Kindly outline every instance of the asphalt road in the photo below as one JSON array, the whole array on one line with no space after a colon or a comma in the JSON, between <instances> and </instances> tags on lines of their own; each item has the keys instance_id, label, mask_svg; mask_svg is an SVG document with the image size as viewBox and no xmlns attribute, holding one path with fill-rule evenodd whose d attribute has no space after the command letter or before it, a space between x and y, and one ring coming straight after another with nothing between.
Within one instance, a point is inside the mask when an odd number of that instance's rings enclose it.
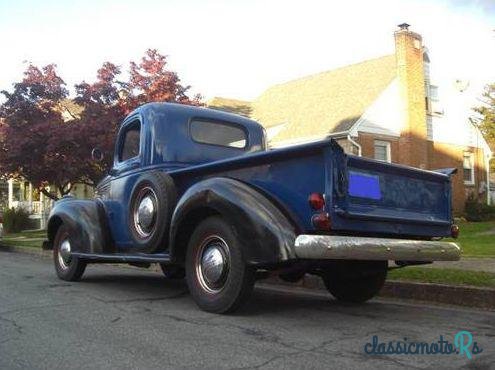
<instances>
[{"instance_id":1,"label":"asphalt road","mask_svg":"<svg viewBox=\"0 0 495 370\"><path fill-rule=\"evenodd\" d=\"M199 310L191 299L184 282L168 281L158 273L123 267L103 265L90 266L81 282L69 283L57 279L50 260L23 254L2 252L0 256L0 369L23 368L67 369L72 368L212 368L326 368L395 369L401 366L419 368L442 368L495 369L495 313L472 310L375 300L361 306L351 306L338 303L323 294L257 288L248 306L239 314L226 316L209 314ZM380 342L402 340L424 342L437 342L440 335L452 342L458 330L469 330L483 352L474 356L472 361L461 355L369 355L364 352L365 345L376 334Z\"/></svg>"}]
</instances>

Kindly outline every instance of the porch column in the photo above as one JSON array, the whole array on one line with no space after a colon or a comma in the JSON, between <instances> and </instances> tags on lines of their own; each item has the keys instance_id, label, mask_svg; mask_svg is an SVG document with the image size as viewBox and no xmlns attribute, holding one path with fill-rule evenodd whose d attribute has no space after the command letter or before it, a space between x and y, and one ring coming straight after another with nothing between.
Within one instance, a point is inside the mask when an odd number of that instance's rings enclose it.
<instances>
[{"instance_id":1,"label":"porch column","mask_svg":"<svg viewBox=\"0 0 495 370\"><path fill-rule=\"evenodd\" d=\"M28 188L28 202L30 211L32 212L34 211L33 206L33 201L32 196L33 190L32 183L29 183Z\"/></svg>"},{"instance_id":2,"label":"porch column","mask_svg":"<svg viewBox=\"0 0 495 370\"><path fill-rule=\"evenodd\" d=\"M13 207L13 179L9 179L8 182L8 207L9 209Z\"/></svg>"},{"instance_id":3,"label":"porch column","mask_svg":"<svg viewBox=\"0 0 495 370\"><path fill-rule=\"evenodd\" d=\"M44 208L45 196L41 191L40 194L40 213L43 214L44 212Z\"/></svg>"},{"instance_id":4,"label":"porch column","mask_svg":"<svg viewBox=\"0 0 495 370\"><path fill-rule=\"evenodd\" d=\"M40 228L45 230L46 226L44 210L44 208L45 196L41 191L39 195L40 197L40 219Z\"/></svg>"},{"instance_id":5,"label":"porch column","mask_svg":"<svg viewBox=\"0 0 495 370\"><path fill-rule=\"evenodd\" d=\"M25 192L25 183L23 179L19 184L19 200L20 202L24 202L25 200L24 194Z\"/></svg>"}]
</instances>

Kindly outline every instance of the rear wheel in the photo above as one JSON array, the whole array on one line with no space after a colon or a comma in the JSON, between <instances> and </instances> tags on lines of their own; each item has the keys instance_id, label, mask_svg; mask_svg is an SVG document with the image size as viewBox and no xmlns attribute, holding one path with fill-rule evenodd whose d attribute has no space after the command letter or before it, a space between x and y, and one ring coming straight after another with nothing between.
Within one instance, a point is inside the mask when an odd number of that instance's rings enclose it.
<instances>
[{"instance_id":1,"label":"rear wheel","mask_svg":"<svg viewBox=\"0 0 495 370\"><path fill-rule=\"evenodd\" d=\"M208 312L221 313L232 312L241 306L249 297L255 283L255 269L247 265L243 257L241 246L241 242L235 234L229 224L219 217L210 217L199 224L193 233L188 244L186 259L186 273L187 281L192 297L200 308Z\"/></svg>"},{"instance_id":2,"label":"rear wheel","mask_svg":"<svg viewBox=\"0 0 495 370\"><path fill-rule=\"evenodd\" d=\"M63 280L70 281L76 281L80 279L84 272L86 267L86 262L72 256L72 249L74 236L66 225L61 225L58 229L54 241L53 254L55 269L58 277Z\"/></svg>"},{"instance_id":3,"label":"rear wheel","mask_svg":"<svg viewBox=\"0 0 495 370\"><path fill-rule=\"evenodd\" d=\"M185 270L182 266L178 266L165 264L160 264L160 267L165 277L169 279L183 279L185 276Z\"/></svg>"},{"instance_id":4,"label":"rear wheel","mask_svg":"<svg viewBox=\"0 0 495 370\"><path fill-rule=\"evenodd\" d=\"M337 299L344 302L357 303L361 303L366 301L377 295L384 284L386 279L388 266L387 261L337 261L335 265L326 269L322 276L323 281L328 291Z\"/></svg>"}]
</instances>

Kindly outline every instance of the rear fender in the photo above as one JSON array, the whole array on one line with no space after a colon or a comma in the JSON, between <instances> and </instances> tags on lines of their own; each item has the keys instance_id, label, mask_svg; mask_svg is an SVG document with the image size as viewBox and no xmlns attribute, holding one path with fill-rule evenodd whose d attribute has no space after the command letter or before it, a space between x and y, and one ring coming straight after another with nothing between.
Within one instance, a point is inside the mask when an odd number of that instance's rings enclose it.
<instances>
[{"instance_id":1,"label":"rear fender","mask_svg":"<svg viewBox=\"0 0 495 370\"><path fill-rule=\"evenodd\" d=\"M294 258L294 245L296 233L294 224L265 196L245 183L229 178L211 178L195 184L185 192L179 201L172 218L172 225L170 233L170 251L171 257L179 262L183 262L188 239L199 222L211 215L219 215L231 224L240 239L246 261L253 264L264 264L275 263Z\"/></svg>"}]
</instances>

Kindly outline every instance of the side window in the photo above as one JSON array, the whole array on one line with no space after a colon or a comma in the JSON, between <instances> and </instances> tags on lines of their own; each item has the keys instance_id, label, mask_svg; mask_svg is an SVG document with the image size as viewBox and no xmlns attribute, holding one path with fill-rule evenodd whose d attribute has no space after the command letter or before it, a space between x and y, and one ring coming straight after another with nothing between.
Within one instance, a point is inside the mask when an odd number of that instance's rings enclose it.
<instances>
[{"instance_id":1,"label":"side window","mask_svg":"<svg viewBox=\"0 0 495 370\"><path fill-rule=\"evenodd\" d=\"M247 146L247 136L244 130L236 126L221 122L216 122L197 119L199 120L192 120L190 128L191 130L191 136L194 141L205 144L216 145L242 149Z\"/></svg>"},{"instance_id":2,"label":"side window","mask_svg":"<svg viewBox=\"0 0 495 370\"><path fill-rule=\"evenodd\" d=\"M119 153L119 162L125 161L131 158L137 157L139 155L140 145L140 131L141 127L140 122L137 120L127 126L123 134L122 142Z\"/></svg>"}]
</instances>

